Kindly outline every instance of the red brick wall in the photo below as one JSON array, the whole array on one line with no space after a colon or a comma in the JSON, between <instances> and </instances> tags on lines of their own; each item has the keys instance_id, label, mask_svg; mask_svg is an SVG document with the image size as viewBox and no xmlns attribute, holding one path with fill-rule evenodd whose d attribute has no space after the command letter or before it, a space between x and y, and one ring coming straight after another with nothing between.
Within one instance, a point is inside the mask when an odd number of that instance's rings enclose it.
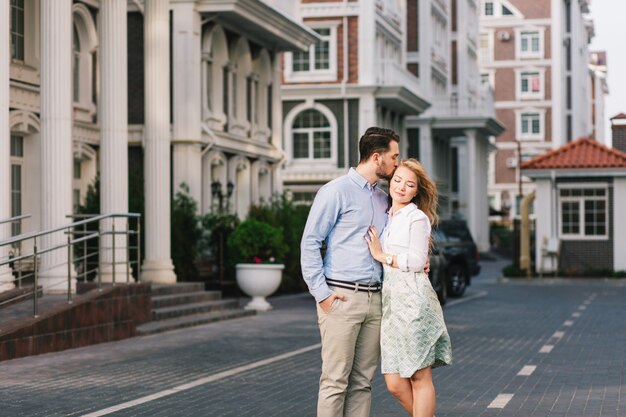
<instances>
[{"instance_id":1,"label":"red brick wall","mask_svg":"<svg viewBox=\"0 0 626 417\"><path fill-rule=\"evenodd\" d=\"M515 73L512 68L500 68L496 69L495 76L495 101L512 101L516 99Z\"/></svg>"},{"instance_id":2,"label":"red brick wall","mask_svg":"<svg viewBox=\"0 0 626 417\"><path fill-rule=\"evenodd\" d=\"M124 339L135 335L137 325L150 320L152 308L150 293L151 289L150 284L133 284L104 288L101 293L97 289L85 294L75 296L72 304L62 303L43 313L38 318L26 317L4 327L0 333L0 361L21 357L59 351L99 343Z\"/></svg>"},{"instance_id":3,"label":"red brick wall","mask_svg":"<svg viewBox=\"0 0 626 417\"><path fill-rule=\"evenodd\" d=\"M551 15L550 1L546 0L510 0L511 3L523 14L526 19L549 18Z\"/></svg>"},{"instance_id":4,"label":"red brick wall","mask_svg":"<svg viewBox=\"0 0 626 417\"><path fill-rule=\"evenodd\" d=\"M417 0L408 0L407 3L407 51L411 52L418 51L418 21L417 23L418 4Z\"/></svg>"},{"instance_id":5,"label":"red brick wall","mask_svg":"<svg viewBox=\"0 0 626 417\"><path fill-rule=\"evenodd\" d=\"M348 83L358 83L358 17L349 17L348 20L348 42L349 46L348 57L349 76Z\"/></svg>"},{"instance_id":6,"label":"red brick wall","mask_svg":"<svg viewBox=\"0 0 626 417\"><path fill-rule=\"evenodd\" d=\"M515 141L515 114L514 110L510 109L497 109L496 112L497 119L503 123L506 127L505 132L496 138L496 142L511 142Z\"/></svg>"},{"instance_id":7,"label":"red brick wall","mask_svg":"<svg viewBox=\"0 0 626 417\"><path fill-rule=\"evenodd\" d=\"M499 150L497 151L495 159L496 183L512 183L516 182L516 168L508 168L506 165L506 161L508 158L515 157L516 151L511 149L512 150Z\"/></svg>"},{"instance_id":8,"label":"red brick wall","mask_svg":"<svg viewBox=\"0 0 626 417\"><path fill-rule=\"evenodd\" d=\"M496 61L505 60L515 60L515 42L516 42L514 29L511 27L499 27L495 30L494 49L494 58ZM507 41L503 41L498 39L498 34L507 31L510 35L510 39Z\"/></svg>"}]
</instances>

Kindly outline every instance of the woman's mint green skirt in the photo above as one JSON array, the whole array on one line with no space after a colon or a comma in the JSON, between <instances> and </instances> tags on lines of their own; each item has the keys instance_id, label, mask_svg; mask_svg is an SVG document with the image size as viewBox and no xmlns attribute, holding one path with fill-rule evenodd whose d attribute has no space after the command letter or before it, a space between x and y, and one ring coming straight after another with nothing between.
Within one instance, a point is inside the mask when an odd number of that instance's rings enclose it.
<instances>
[{"instance_id":1,"label":"woman's mint green skirt","mask_svg":"<svg viewBox=\"0 0 626 417\"><path fill-rule=\"evenodd\" d=\"M382 358L381 368L383 374L398 374L402 377L409 378L418 370L430 367L434 368L452 363L451 341L446 328L442 310L435 292L426 274L422 272L403 272L398 269L385 267L382 294L381 352Z\"/></svg>"}]
</instances>

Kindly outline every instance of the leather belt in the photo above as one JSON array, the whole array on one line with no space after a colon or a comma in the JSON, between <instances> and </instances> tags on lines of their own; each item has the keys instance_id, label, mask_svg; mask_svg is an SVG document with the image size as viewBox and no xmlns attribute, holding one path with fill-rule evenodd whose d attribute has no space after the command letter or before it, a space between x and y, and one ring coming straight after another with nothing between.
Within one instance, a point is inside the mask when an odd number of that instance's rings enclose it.
<instances>
[{"instance_id":1,"label":"leather belt","mask_svg":"<svg viewBox=\"0 0 626 417\"><path fill-rule=\"evenodd\" d=\"M382 284L380 283L372 285L362 284L355 282L345 281L327 278L326 281L329 285L336 287L358 291L371 293L375 293L380 292L382 288Z\"/></svg>"}]
</instances>

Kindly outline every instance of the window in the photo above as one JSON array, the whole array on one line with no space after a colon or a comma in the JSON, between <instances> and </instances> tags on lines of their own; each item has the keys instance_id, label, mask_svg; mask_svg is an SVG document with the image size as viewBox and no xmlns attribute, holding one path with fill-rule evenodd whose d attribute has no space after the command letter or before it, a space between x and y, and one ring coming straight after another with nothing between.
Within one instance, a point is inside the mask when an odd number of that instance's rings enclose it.
<instances>
[{"instance_id":1,"label":"window","mask_svg":"<svg viewBox=\"0 0 626 417\"><path fill-rule=\"evenodd\" d=\"M517 112L516 134L517 139L526 140L543 140L544 136L544 129L545 121L544 123L545 112L544 110L528 109Z\"/></svg>"},{"instance_id":2,"label":"window","mask_svg":"<svg viewBox=\"0 0 626 417\"><path fill-rule=\"evenodd\" d=\"M306 82L315 81L333 81L337 78L336 26L326 27L311 28L319 35L320 39L306 51L298 51L286 54L285 71L286 80L296 82L302 81Z\"/></svg>"},{"instance_id":3,"label":"window","mask_svg":"<svg viewBox=\"0 0 626 417\"><path fill-rule=\"evenodd\" d=\"M542 53L542 34L538 31L522 31L519 35L519 53L520 57L541 57Z\"/></svg>"},{"instance_id":4,"label":"window","mask_svg":"<svg viewBox=\"0 0 626 417\"><path fill-rule=\"evenodd\" d=\"M492 33L482 32L480 35L480 42L479 47L480 61L483 63L487 63L492 61L493 53L491 42Z\"/></svg>"},{"instance_id":5,"label":"window","mask_svg":"<svg viewBox=\"0 0 626 417\"><path fill-rule=\"evenodd\" d=\"M208 110L211 114L214 110L213 101L213 90L214 92L213 80L214 76L213 71L213 64L212 55L213 54L209 53L204 56L205 66L205 102Z\"/></svg>"},{"instance_id":6,"label":"window","mask_svg":"<svg viewBox=\"0 0 626 417\"><path fill-rule=\"evenodd\" d=\"M561 188L559 194L560 202L559 206L560 210L560 232L563 237L578 238L608 238L608 189L590 186L583 188Z\"/></svg>"},{"instance_id":7,"label":"window","mask_svg":"<svg viewBox=\"0 0 626 417\"><path fill-rule=\"evenodd\" d=\"M293 139L293 155L294 159L311 159L318 160L331 158L331 127L327 118L320 112L314 109L308 109L299 114L295 119L293 123L292 135Z\"/></svg>"},{"instance_id":8,"label":"window","mask_svg":"<svg viewBox=\"0 0 626 417\"><path fill-rule=\"evenodd\" d=\"M11 56L13 60L24 61L24 41L25 25L24 0L11 0Z\"/></svg>"},{"instance_id":9,"label":"window","mask_svg":"<svg viewBox=\"0 0 626 417\"><path fill-rule=\"evenodd\" d=\"M21 216L22 212L22 169L24 152L23 137L15 135L11 135L10 139L11 173L11 217ZM21 232L21 221L11 223L11 230L12 236L19 235Z\"/></svg>"},{"instance_id":10,"label":"window","mask_svg":"<svg viewBox=\"0 0 626 417\"><path fill-rule=\"evenodd\" d=\"M331 28L326 28L324 29L313 29L321 38L315 45L311 46L310 50L305 52L301 51L295 52L293 54L292 68L294 72L328 70L330 69Z\"/></svg>"},{"instance_id":11,"label":"window","mask_svg":"<svg viewBox=\"0 0 626 417\"><path fill-rule=\"evenodd\" d=\"M73 169L73 178L76 179L80 180L82 176L82 168L81 170L82 165L80 160L74 160Z\"/></svg>"},{"instance_id":12,"label":"window","mask_svg":"<svg viewBox=\"0 0 626 417\"><path fill-rule=\"evenodd\" d=\"M521 125L522 123L521 129L522 135L528 136L532 136L540 134L540 115L537 113L524 113L521 117Z\"/></svg>"},{"instance_id":13,"label":"window","mask_svg":"<svg viewBox=\"0 0 626 417\"><path fill-rule=\"evenodd\" d=\"M72 37L73 45L73 59L72 63L73 79L73 102L79 102L80 100L79 87L80 89L80 55L81 57L80 39L77 31L76 24L73 27L73 39Z\"/></svg>"},{"instance_id":14,"label":"window","mask_svg":"<svg viewBox=\"0 0 626 417\"><path fill-rule=\"evenodd\" d=\"M522 18L524 17L520 11L508 0L483 0L483 6L482 10L483 16L494 17L498 17L511 18L515 17Z\"/></svg>"},{"instance_id":15,"label":"window","mask_svg":"<svg viewBox=\"0 0 626 417\"><path fill-rule=\"evenodd\" d=\"M493 2L485 2L484 5L484 12L485 16L493 16L494 14L494 7Z\"/></svg>"},{"instance_id":16,"label":"window","mask_svg":"<svg viewBox=\"0 0 626 417\"><path fill-rule=\"evenodd\" d=\"M519 74L519 98L542 98L542 74L538 71L525 71L520 73Z\"/></svg>"}]
</instances>

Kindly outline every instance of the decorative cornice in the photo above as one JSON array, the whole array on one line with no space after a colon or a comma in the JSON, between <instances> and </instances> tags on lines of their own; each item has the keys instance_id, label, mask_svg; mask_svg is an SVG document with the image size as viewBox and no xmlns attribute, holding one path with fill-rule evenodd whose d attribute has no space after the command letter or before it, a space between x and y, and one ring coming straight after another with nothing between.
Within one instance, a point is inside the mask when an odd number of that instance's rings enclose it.
<instances>
[{"instance_id":1,"label":"decorative cornice","mask_svg":"<svg viewBox=\"0 0 626 417\"><path fill-rule=\"evenodd\" d=\"M229 27L237 32L244 33L250 38L271 49L278 51L307 50L309 46L318 40L317 34L310 29L274 8L258 0L198 0L196 4L196 10L203 13L215 14L216 20L225 26Z\"/></svg>"}]
</instances>

